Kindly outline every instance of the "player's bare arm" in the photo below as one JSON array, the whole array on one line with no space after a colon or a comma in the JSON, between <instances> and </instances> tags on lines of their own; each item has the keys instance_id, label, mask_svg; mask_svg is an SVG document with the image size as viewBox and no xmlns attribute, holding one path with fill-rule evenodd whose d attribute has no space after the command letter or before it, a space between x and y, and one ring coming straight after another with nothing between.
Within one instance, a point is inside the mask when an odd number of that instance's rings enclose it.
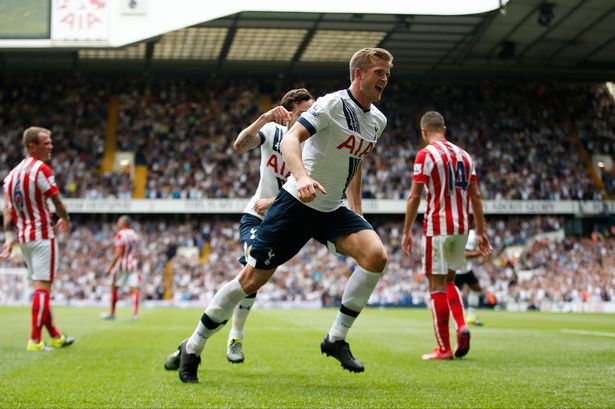
<instances>
[{"instance_id":1,"label":"player's bare arm","mask_svg":"<svg viewBox=\"0 0 615 409\"><path fill-rule=\"evenodd\" d=\"M70 226L70 218L66 209L61 199L59 194L55 193L51 198L56 210L55 212L59 218L57 225L57 228L62 232L67 231Z\"/></svg>"},{"instance_id":2,"label":"player's bare arm","mask_svg":"<svg viewBox=\"0 0 615 409\"><path fill-rule=\"evenodd\" d=\"M233 149L239 153L244 153L259 146L260 144L260 138L257 134L263 126L269 122L273 121L281 125L287 125L291 119L291 115L283 106L278 106L262 114L256 121L255 121L243 130L240 133L233 144Z\"/></svg>"},{"instance_id":3,"label":"player's bare arm","mask_svg":"<svg viewBox=\"0 0 615 409\"><path fill-rule=\"evenodd\" d=\"M297 181L297 190L300 196L301 202L309 202L315 199L317 190L324 194L327 193L323 186L318 182L312 179L307 173L303 164L302 157L301 144L311 136L308 130L298 122L296 122L281 141L281 148L284 159L292 174Z\"/></svg>"},{"instance_id":4,"label":"player's bare arm","mask_svg":"<svg viewBox=\"0 0 615 409\"><path fill-rule=\"evenodd\" d=\"M410 255L411 248L413 243L412 228L413 225L417 216L421 198L421 193L423 190L424 184L419 182L413 182L407 201L405 218L403 230L403 235L402 248L405 254Z\"/></svg>"},{"instance_id":5,"label":"player's bare arm","mask_svg":"<svg viewBox=\"0 0 615 409\"><path fill-rule=\"evenodd\" d=\"M363 216L362 207L362 201L361 197L362 187L362 176L363 162L361 162L346 190L346 196L348 201L348 205L349 209L362 216Z\"/></svg>"},{"instance_id":6,"label":"player's bare arm","mask_svg":"<svg viewBox=\"0 0 615 409\"><path fill-rule=\"evenodd\" d=\"M105 275L109 275L117 262L124 253L124 247L122 246L118 246L115 248L115 252L113 258L109 264L105 272Z\"/></svg>"},{"instance_id":7,"label":"player's bare arm","mask_svg":"<svg viewBox=\"0 0 615 409\"><path fill-rule=\"evenodd\" d=\"M0 259L6 259L11 255L12 251L12 247L15 239L13 230L14 226L11 214L8 203L8 197L5 191L3 205L3 222L5 241L2 251L0 254Z\"/></svg>"},{"instance_id":8,"label":"player's bare arm","mask_svg":"<svg viewBox=\"0 0 615 409\"><path fill-rule=\"evenodd\" d=\"M487 256L491 254L492 248L486 233L484 215L480 191L476 182L469 185L470 193L470 199L474 216L477 240L478 242L478 249L482 255Z\"/></svg>"},{"instance_id":9,"label":"player's bare arm","mask_svg":"<svg viewBox=\"0 0 615 409\"><path fill-rule=\"evenodd\" d=\"M482 255L482 252L479 250L465 250L464 252L464 256L471 259L474 258L476 258Z\"/></svg>"}]
</instances>

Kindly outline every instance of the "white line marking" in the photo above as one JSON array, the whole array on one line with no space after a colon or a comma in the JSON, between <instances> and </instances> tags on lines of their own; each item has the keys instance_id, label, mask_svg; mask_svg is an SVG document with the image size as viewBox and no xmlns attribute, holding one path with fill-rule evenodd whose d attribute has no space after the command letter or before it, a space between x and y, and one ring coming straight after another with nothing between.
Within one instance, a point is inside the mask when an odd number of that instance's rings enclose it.
<instances>
[{"instance_id":1,"label":"white line marking","mask_svg":"<svg viewBox=\"0 0 615 409\"><path fill-rule=\"evenodd\" d=\"M561 332L576 334L583 335L604 336L605 337L615 337L615 333L609 332L590 331L582 330L565 329L561 329Z\"/></svg>"}]
</instances>

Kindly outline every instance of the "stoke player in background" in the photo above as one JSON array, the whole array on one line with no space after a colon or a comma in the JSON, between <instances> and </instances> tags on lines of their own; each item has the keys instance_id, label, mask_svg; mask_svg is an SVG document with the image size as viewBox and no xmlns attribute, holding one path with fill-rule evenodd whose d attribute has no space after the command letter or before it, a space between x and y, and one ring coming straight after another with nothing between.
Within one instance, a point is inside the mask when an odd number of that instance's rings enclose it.
<instances>
[{"instance_id":1,"label":"stoke player in background","mask_svg":"<svg viewBox=\"0 0 615 409\"><path fill-rule=\"evenodd\" d=\"M283 137L301 115L309 109L313 102L313 97L305 88L289 90L282 98L281 105L277 106L261 115L251 124L240 132L233 144L233 148L236 152L241 153L260 147L260 179L255 193L244 210L240 222L240 239L245 254L239 261L245 265L253 241L265 214L273 202L281 187L285 182L290 173L282 157L280 146ZM235 308L232 318L232 327L229 333L226 352L227 360L232 363L242 363L245 359L243 351L244 328L246 320L255 301L256 291L241 300ZM168 370L177 370L179 366L179 349L167 357L164 362L164 368Z\"/></svg>"},{"instance_id":2,"label":"stoke player in background","mask_svg":"<svg viewBox=\"0 0 615 409\"><path fill-rule=\"evenodd\" d=\"M434 329L438 345L433 352L422 356L423 360L453 359L449 336L449 315L451 311L457 324L457 345L454 355L460 358L468 353L470 346L470 333L465 321L462 301L459 291L454 284L455 270L463 268L465 264L464 252L470 228L470 201L473 209L479 251L484 255L490 254L491 246L486 234L483 210L474 163L466 151L445 139L446 128L443 116L439 112L431 111L423 115L420 122L422 139L428 145L420 150L415 160L413 182L407 203L402 249L409 256L413 242L412 227L416 218L423 188L427 190L427 209L424 216L422 245L423 267L429 282Z\"/></svg>"},{"instance_id":3,"label":"stoke player in background","mask_svg":"<svg viewBox=\"0 0 615 409\"><path fill-rule=\"evenodd\" d=\"M132 299L133 305L132 320L138 320L139 296L139 290L140 276L137 270L138 265L137 258L137 248L139 241L139 237L135 231L131 228L131 219L125 215L118 218L117 225L119 229L114 238L114 243L115 253L105 272L105 275L112 274L111 295L111 301L110 312L100 317L107 320L114 320L115 316L116 304L118 300L118 288L128 287Z\"/></svg>"},{"instance_id":4,"label":"stoke player in background","mask_svg":"<svg viewBox=\"0 0 615 409\"><path fill-rule=\"evenodd\" d=\"M14 242L17 238L34 290L31 311L31 334L27 344L27 351L38 351L69 346L74 342L74 338L61 333L54 325L51 307L51 288L58 266L59 257L56 228L62 232L69 230L69 216L62 201L51 169L45 162L50 159L53 147L50 130L38 127L30 127L23 133L23 144L27 153L25 158L4 178L4 194L3 217L5 240L0 259L6 259L11 255ZM59 219L55 226L48 204L48 198L52 201ZM42 329L44 325L51 337L50 346L46 346L42 340Z\"/></svg>"}]
</instances>

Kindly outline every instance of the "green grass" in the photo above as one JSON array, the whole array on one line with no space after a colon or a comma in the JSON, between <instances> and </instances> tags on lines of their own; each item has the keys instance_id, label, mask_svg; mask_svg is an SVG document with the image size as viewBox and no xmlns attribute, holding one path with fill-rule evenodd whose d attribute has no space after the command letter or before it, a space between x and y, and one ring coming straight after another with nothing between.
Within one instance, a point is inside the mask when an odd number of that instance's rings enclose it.
<instances>
[{"instance_id":1,"label":"green grass","mask_svg":"<svg viewBox=\"0 0 615 409\"><path fill-rule=\"evenodd\" d=\"M366 366L366 373L354 374L342 370L337 361L320 354L319 343L335 316L336 310L254 310L248 321L244 346L246 362L240 365L230 365L224 356L227 328L208 342L199 372L200 385L181 384L176 373L162 369L163 358L175 349L178 341L190 335L202 312L196 309L144 309L139 322L129 322L129 309L121 309L115 322L99 320L100 308L54 308L59 328L76 337L76 343L68 348L51 352L27 353L25 347L29 332L29 308L0 307L0 407L80 407L263 407L324 408L341 407L378 408L413 407L555 407L615 407L615 319L614 315L479 312L487 326L473 329L472 348L467 358L446 362L422 362L419 356L435 346L430 313L426 310L366 309L357 321L349 337L353 352Z\"/></svg>"}]
</instances>

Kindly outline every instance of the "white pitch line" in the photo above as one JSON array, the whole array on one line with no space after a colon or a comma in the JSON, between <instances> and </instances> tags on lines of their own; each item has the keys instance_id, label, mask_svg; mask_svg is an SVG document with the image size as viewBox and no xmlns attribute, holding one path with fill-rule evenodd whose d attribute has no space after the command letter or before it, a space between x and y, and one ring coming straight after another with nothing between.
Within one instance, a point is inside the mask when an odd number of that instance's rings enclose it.
<instances>
[{"instance_id":1,"label":"white pitch line","mask_svg":"<svg viewBox=\"0 0 615 409\"><path fill-rule=\"evenodd\" d=\"M561 332L576 334L583 335L604 336L605 337L615 337L615 333L611 332L590 331L584 330L562 329L561 328Z\"/></svg>"}]
</instances>

